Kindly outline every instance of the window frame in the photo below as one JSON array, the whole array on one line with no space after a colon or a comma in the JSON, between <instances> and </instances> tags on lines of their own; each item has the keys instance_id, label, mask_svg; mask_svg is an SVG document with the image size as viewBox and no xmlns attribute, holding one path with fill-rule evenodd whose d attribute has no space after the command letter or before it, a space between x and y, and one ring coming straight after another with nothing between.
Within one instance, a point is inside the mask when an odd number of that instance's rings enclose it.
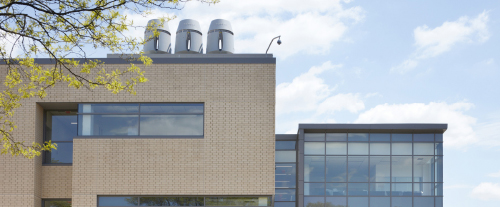
<instances>
[{"instance_id":1,"label":"window frame","mask_svg":"<svg viewBox=\"0 0 500 207\"><path fill-rule=\"evenodd\" d=\"M43 142L49 141L47 137L46 131L47 119L47 113L52 111L55 112L67 112L65 111L76 112L77 114L77 109L68 109L66 110L44 110L43 115L43 131L42 129L43 137ZM47 154L52 152L50 151L44 151L42 154L42 166L72 166L73 162L69 163L55 163L47 162ZM71 140L73 141L57 141L55 142L64 143L71 143L71 144L75 141ZM56 199L45 199L48 200L58 200ZM78 127L78 117L77 119L77 129ZM77 136L73 137L74 138L78 137ZM75 116L78 116L76 113Z\"/></svg>"},{"instance_id":2,"label":"window frame","mask_svg":"<svg viewBox=\"0 0 500 207\"><path fill-rule=\"evenodd\" d=\"M72 199L70 198L51 198L49 199L41 199L41 207L48 207L46 206L45 205L45 201L68 201L72 202Z\"/></svg>"}]
</instances>

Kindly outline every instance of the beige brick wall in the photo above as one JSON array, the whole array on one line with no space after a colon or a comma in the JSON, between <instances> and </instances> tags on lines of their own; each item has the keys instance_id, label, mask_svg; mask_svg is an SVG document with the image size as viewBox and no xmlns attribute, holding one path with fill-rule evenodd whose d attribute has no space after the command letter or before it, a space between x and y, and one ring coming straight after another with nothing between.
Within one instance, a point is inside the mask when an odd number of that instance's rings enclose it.
<instances>
[{"instance_id":1,"label":"beige brick wall","mask_svg":"<svg viewBox=\"0 0 500 207\"><path fill-rule=\"evenodd\" d=\"M15 159L22 161L19 171L27 172L26 176L15 176L29 187L16 187L12 191L0 186L0 196L5 196L12 192L22 192L26 195L32 195L31 202L36 201L35 195L44 198L61 198L72 196L74 206L97 206L97 195L274 195L274 189L275 64L156 64L144 69L150 81L137 87L138 94L134 96L124 93L113 95L108 91L101 89L90 91L84 89L76 91L61 85L51 89L48 96L42 100L32 99L32 103L24 105L21 113L31 114L31 119L24 118L22 122L36 122L33 114L37 114L36 125L24 132L31 141L39 137L36 128L39 124L35 101L47 102L205 102L205 135L203 139L80 139L74 141L74 162L72 167L52 166L42 166L36 161L29 161L4 156L0 158L1 166L15 166ZM13 169L8 172L0 170L0 177L10 173ZM125 67L125 65L109 65L109 67ZM57 181L58 177L72 182ZM68 188L73 188L68 195ZM67 174L72 170L72 175Z\"/></svg>"}]
</instances>

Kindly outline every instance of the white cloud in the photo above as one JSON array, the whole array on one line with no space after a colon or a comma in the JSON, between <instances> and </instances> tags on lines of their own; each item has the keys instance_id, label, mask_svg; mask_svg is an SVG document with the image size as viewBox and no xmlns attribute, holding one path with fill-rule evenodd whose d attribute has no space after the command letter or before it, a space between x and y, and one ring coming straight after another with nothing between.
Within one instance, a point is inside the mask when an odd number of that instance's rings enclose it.
<instances>
[{"instance_id":1,"label":"white cloud","mask_svg":"<svg viewBox=\"0 0 500 207\"><path fill-rule=\"evenodd\" d=\"M473 197L478 199L487 201L492 200L499 200L500 202L500 184L498 183L490 183L486 182L480 184L472 190L471 195Z\"/></svg>"},{"instance_id":2,"label":"white cloud","mask_svg":"<svg viewBox=\"0 0 500 207\"><path fill-rule=\"evenodd\" d=\"M494 121L482 123L478 124L477 128L476 129L478 135L481 139L479 144L485 146L491 147L495 147L500 146L500 134L498 133L498 129L500 129L500 121L496 120L498 121Z\"/></svg>"},{"instance_id":3,"label":"white cloud","mask_svg":"<svg viewBox=\"0 0 500 207\"><path fill-rule=\"evenodd\" d=\"M211 20L220 18L230 20L235 34L235 49L237 53L264 53L273 37L280 35L283 42L281 46L275 45L271 46L270 53L274 53L283 58L302 52L309 54L324 54L329 51L333 43L337 41L342 41L350 25L363 20L364 16L363 10L359 7L343 8L351 1L343 0L331 0L327 1L317 0L311 0L306 3L300 0L255 0L251 1L225 0L215 5L203 4L195 1L187 3L183 9L175 13L179 17L169 23L173 41L175 38L175 31L180 20L189 18L199 21L205 39ZM153 18L167 15L166 11L155 10L153 15L146 17L135 14L128 14L129 19L133 19L135 24L145 26L148 20ZM143 37L143 29L137 29L129 33L136 37ZM172 11L168 11L172 15Z\"/></svg>"},{"instance_id":4,"label":"white cloud","mask_svg":"<svg viewBox=\"0 0 500 207\"><path fill-rule=\"evenodd\" d=\"M443 188L446 189L460 189L473 188L474 186L467 185L463 184L447 185L445 184Z\"/></svg>"},{"instance_id":5,"label":"white cloud","mask_svg":"<svg viewBox=\"0 0 500 207\"><path fill-rule=\"evenodd\" d=\"M500 178L500 169L498 172L494 173L492 173L488 174L489 177Z\"/></svg>"},{"instance_id":6,"label":"white cloud","mask_svg":"<svg viewBox=\"0 0 500 207\"><path fill-rule=\"evenodd\" d=\"M444 137L446 147L462 148L472 143L476 143L478 139L472 127L476 124L476 119L470 116L464 114L464 112L472 108L475 105L465 102L461 102L449 104L443 102L439 103L432 102L428 104L421 103L401 104L382 104L361 113L355 123L448 123L448 129Z\"/></svg>"},{"instance_id":7,"label":"white cloud","mask_svg":"<svg viewBox=\"0 0 500 207\"><path fill-rule=\"evenodd\" d=\"M416 50L410 57L399 65L390 70L400 72L402 73L407 72L417 67L419 62L424 59L435 57L450 50L455 45L461 43L482 43L488 40L490 36L487 25L489 18L488 13L485 11L474 18L466 16L461 17L457 20L452 22L445 21L441 26L431 29L426 25L420 26L414 29L414 35Z\"/></svg>"}]
</instances>

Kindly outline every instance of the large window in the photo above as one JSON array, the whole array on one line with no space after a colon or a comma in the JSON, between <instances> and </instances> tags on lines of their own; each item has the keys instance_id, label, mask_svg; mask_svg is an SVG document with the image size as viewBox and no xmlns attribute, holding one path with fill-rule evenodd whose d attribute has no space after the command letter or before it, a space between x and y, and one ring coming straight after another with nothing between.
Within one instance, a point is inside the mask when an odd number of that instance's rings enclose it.
<instances>
[{"instance_id":1,"label":"large window","mask_svg":"<svg viewBox=\"0 0 500 207\"><path fill-rule=\"evenodd\" d=\"M71 207L71 199L44 199L42 202L42 207Z\"/></svg>"},{"instance_id":2,"label":"large window","mask_svg":"<svg viewBox=\"0 0 500 207\"><path fill-rule=\"evenodd\" d=\"M296 176L297 172L296 165L296 141L276 141L275 154L275 198L274 207L295 207L296 195Z\"/></svg>"},{"instance_id":3,"label":"large window","mask_svg":"<svg viewBox=\"0 0 500 207\"><path fill-rule=\"evenodd\" d=\"M179 197L157 196L98 196L98 206L101 207L124 206L256 206L271 206L271 197L265 196L251 196L229 197L220 197L216 196L204 197Z\"/></svg>"},{"instance_id":4,"label":"large window","mask_svg":"<svg viewBox=\"0 0 500 207\"><path fill-rule=\"evenodd\" d=\"M45 118L45 141L50 141L57 145L57 149L50 152L45 152L45 163L60 164L67 164L72 163L73 147L73 138L77 136L77 118L76 111L47 111Z\"/></svg>"},{"instance_id":5,"label":"large window","mask_svg":"<svg viewBox=\"0 0 500 207\"><path fill-rule=\"evenodd\" d=\"M204 105L201 103L161 103L143 103L139 104L79 104L78 111L78 136L162 136L181 137L185 136L190 137L203 137L204 133Z\"/></svg>"}]
</instances>

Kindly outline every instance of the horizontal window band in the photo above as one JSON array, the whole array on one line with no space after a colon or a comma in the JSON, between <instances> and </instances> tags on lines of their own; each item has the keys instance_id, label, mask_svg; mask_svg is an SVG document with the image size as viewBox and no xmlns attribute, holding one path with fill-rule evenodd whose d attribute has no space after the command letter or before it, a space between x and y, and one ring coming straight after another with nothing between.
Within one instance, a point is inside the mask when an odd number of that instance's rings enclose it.
<instances>
[{"instance_id":1,"label":"horizontal window band","mask_svg":"<svg viewBox=\"0 0 500 207\"><path fill-rule=\"evenodd\" d=\"M72 166L72 163L42 163L42 166Z\"/></svg>"},{"instance_id":2,"label":"horizontal window band","mask_svg":"<svg viewBox=\"0 0 500 207\"><path fill-rule=\"evenodd\" d=\"M77 113L77 115L204 115L204 113Z\"/></svg>"},{"instance_id":3,"label":"horizontal window band","mask_svg":"<svg viewBox=\"0 0 500 207\"><path fill-rule=\"evenodd\" d=\"M203 136L160 136L162 135L154 136L139 136L135 135L131 136L122 135L118 135L116 136L82 136L74 137L74 139L163 139L161 138L170 139L202 139L205 137Z\"/></svg>"}]
</instances>

